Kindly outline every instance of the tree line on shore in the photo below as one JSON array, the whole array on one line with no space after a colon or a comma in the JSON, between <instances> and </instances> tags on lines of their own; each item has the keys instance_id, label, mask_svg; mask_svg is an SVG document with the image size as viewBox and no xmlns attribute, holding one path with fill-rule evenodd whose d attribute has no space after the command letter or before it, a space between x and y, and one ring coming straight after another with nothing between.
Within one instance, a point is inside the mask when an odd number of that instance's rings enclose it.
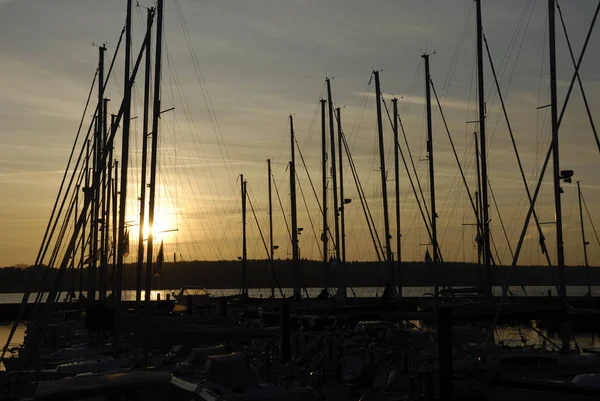
<instances>
[{"instance_id":1,"label":"tree line on shore","mask_svg":"<svg viewBox=\"0 0 600 401\"><path fill-rule=\"evenodd\" d=\"M160 274L153 278L152 288L173 289L186 285L199 285L209 288L235 289L242 287L242 266L240 261L182 261L162 264ZM384 287L386 280L387 266L380 262L348 262L344 268L338 263L325 266L321 261L301 260L302 283L307 288L323 286L326 281L330 287L336 287L342 274L346 274L349 287ZM477 264L460 262L447 262L438 265L422 262L402 262L401 283L405 287L433 286L436 280L440 286L477 286L483 283L483 268ZM57 269L44 267L20 266L0 268L0 293L17 293L27 291L48 291L56 278ZM557 282L557 271L555 267L537 266L519 266L512 268L505 266L497 266L492 269L492 282L496 285L504 285L509 278L512 286L554 286ZM292 260L276 260L271 270L267 260L248 260L247 265L248 288L293 287ZM584 266L573 266L566 269L567 285L583 285L600 283L600 269L591 266L588 272ZM71 289L78 291L81 285L85 290L88 282L88 269L68 271L61 280L60 289L64 291ZM126 264L124 268L123 289L135 289L136 264ZM107 289L111 287L112 266L109 266Z\"/></svg>"}]
</instances>

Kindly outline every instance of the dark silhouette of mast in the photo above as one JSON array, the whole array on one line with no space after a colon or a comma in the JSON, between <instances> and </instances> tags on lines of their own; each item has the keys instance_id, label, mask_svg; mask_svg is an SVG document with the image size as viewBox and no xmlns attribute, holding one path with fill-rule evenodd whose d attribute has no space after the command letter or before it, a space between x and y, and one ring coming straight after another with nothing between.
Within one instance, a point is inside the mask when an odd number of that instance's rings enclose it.
<instances>
[{"instance_id":1,"label":"dark silhouette of mast","mask_svg":"<svg viewBox=\"0 0 600 401\"><path fill-rule=\"evenodd\" d=\"M267 158L268 176L268 191L269 225L269 269L273 275L274 273L273 271L274 267L274 255L273 232L272 204L272 195L271 160ZM275 282L273 278L271 289L271 298L274 298L275 294Z\"/></svg>"},{"instance_id":2,"label":"dark silhouette of mast","mask_svg":"<svg viewBox=\"0 0 600 401\"><path fill-rule=\"evenodd\" d=\"M580 181L577 181L578 197L579 210L580 218L580 222L582 241L582 245L584 257L584 265L585 265L588 284L588 295L591 295L591 291L590 276L588 259L587 250L587 245L589 244L586 240L585 233L583 217L582 202L582 195L580 187Z\"/></svg>"},{"instance_id":3,"label":"dark silhouette of mast","mask_svg":"<svg viewBox=\"0 0 600 401\"><path fill-rule=\"evenodd\" d=\"M113 179L112 175L113 165L112 157L114 148L106 146L105 151L107 155L106 160L107 169L106 186L106 198L105 229L105 259L104 278L101 277L101 281L100 285L102 286L101 290L104 294L104 302L106 299L106 293L108 280L109 258L111 246L110 235L111 230L114 230L114 224L109 223L112 219L112 215L111 211L115 208L113 202ZM107 119L108 115L107 108L105 108L105 122L108 123ZM112 123L110 129L112 132ZM104 126L108 128L108 124ZM107 145L106 140L104 145Z\"/></svg>"},{"instance_id":4,"label":"dark silhouette of mast","mask_svg":"<svg viewBox=\"0 0 600 401\"><path fill-rule=\"evenodd\" d=\"M92 197L92 203L90 225L91 229L90 250L88 274L89 288L88 292L89 302L96 302L97 268L98 254L98 234L100 206L100 187L92 186L89 190ZM104 53L106 49L104 46L99 46L98 77L98 102L97 106L98 110L95 121L95 126L93 152L92 175L96 175L96 171L101 171L100 160L101 144L103 116L103 102L104 70Z\"/></svg>"},{"instance_id":5,"label":"dark silhouette of mast","mask_svg":"<svg viewBox=\"0 0 600 401\"><path fill-rule=\"evenodd\" d=\"M431 218L431 239L433 250L433 260L435 275L435 279L434 294L436 298L439 294L439 274L438 269L439 257L439 253L437 237L437 217L435 197L435 183L432 129L431 94L431 85L429 59L429 54L423 54L422 56L425 62L425 82L426 102L427 124L427 149L429 166L430 186Z\"/></svg>"},{"instance_id":6,"label":"dark silhouette of mast","mask_svg":"<svg viewBox=\"0 0 600 401\"><path fill-rule=\"evenodd\" d=\"M399 160L399 137L398 122L399 118L397 105L398 99L393 97L392 101L394 120L393 119L394 147L394 160L395 182L395 197L396 231L396 253L397 273L398 297L402 297L402 286L401 257L401 231L400 200Z\"/></svg>"},{"instance_id":7,"label":"dark silhouette of mast","mask_svg":"<svg viewBox=\"0 0 600 401\"><path fill-rule=\"evenodd\" d=\"M333 101L331 91L331 78L326 78L328 98L328 111L330 134L331 169L333 191L334 225L335 231L334 235L335 241L335 250L336 260L340 261L340 253L339 244L340 240L339 227L338 194L337 179L336 168L337 170L336 161L335 134L334 127Z\"/></svg>"},{"instance_id":8,"label":"dark silhouette of mast","mask_svg":"<svg viewBox=\"0 0 600 401\"><path fill-rule=\"evenodd\" d=\"M483 248L483 258L485 274L485 293L488 298L492 296L490 269L491 263L490 233L489 226L489 212L488 189L487 164L486 136L484 88L483 67L483 37L481 7L480 0L475 0L476 4L477 18L477 57L479 118L481 173L482 220Z\"/></svg>"},{"instance_id":9,"label":"dark silhouette of mast","mask_svg":"<svg viewBox=\"0 0 600 401\"><path fill-rule=\"evenodd\" d=\"M388 266L388 281L386 287L386 292L388 300L393 299L395 290L395 271L390 240L389 213L388 209L387 188L385 164L384 144L383 137L382 113L381 106L381 92L379 75L379 71L373 71L375 79L376 93L376 104L379 146L381 180L382 190L382 196L384 216L384 222L386 254L386 262Z\"/></svg>"},{"instance_id":10,"label":"dark silhouette of mast","mask_svg":"<svg viewBox=\"0 0 600 401\"><path fill-rule=\"evenodd\" d=\"M84 195L84 202L89 195L89 190L90 184L89 175L90 177L89 170L90 146L90 142L89 138L86 142L85 172L85 184L83 187L82 191ZM86 233L87 219L84 219L81 229L81 250L82 276L83 278L83 273L86 262L85 253L87 246L87 238ZM89 299L89 284L87 295Z\"/></svg>"},{"instance_id":11,"label":"dark silhouette of mast","mask_svg":"<svg viewBox=\"0 0 600 401\"><path fill-rule=\"evenodd\" d=\"M147 147L149 124L150 92L151 70L151 54L150 50L152 41L150 34L145 53L145 69L143 103L142 151L140 187L140 203L139 224L138 247L136 278L136 309L138 314L141 306L141 298L143 276L144 258L144 237L146 214L146 199L147 187L146 183L147 173L147 155L148 145ZM151 30L154 8L149 8L147 16L147 31Z\"/></svg>"},{"instance_id":12,"label":"dark silhouette of mast","mask_svg":"<svg viewBox=\"0 0 600 401\"><path fill-rule=\"evenodd\" d=\"M341 111L339 107L336 110L337 119L338 141L339 169L339 184L340 202L339 206L340 224L340 229L341 229L339 242L340 254L340 279L342 284L338 294L343 300L346 298L347 286L346 254L345 237L345 205L347 200L344 197L344 187L343 164L343 134L341 122Z\"/></svg>"},{"instance_id":13,"label":"dark silhouette of mast","mask_svg":"<svg viewBox=\"0 0 600 401\"><path fill-rule=\"evenodd\" d=\"M323 243L323 266L324 272L323 293L328 293L328 234L327 211L327 163L326 140L326 123L325 106L326 100L321 98L321 108L322 148L321 154L322 170L322 212L323 226L321 239Z\"/></svg>"},{"instance_id":14,"label":"dark silhouette of mast","mask_svg":"<svg viewBox=\"0 0 600 401\"><path fill-rule=\"evenodd\" d=\"M291 212L291 223L292 227L291 231L292 239L292 252L294 276L294 298L298 300L302 298L301 289L301 277L299 259L298 237L297 216L296 193L295 159L295 144L293 120L293 116L289 115L290 124L291 146L291 158L289 170L290 172L290 190Z\"/></svg>"},{"instance_id":15,"label":"dark silhouette of mast","mask_svg":"<svg viewBox=\"0 0 600 401\"><path fill-rule=\"evenodd\" d=\"M106 298L106 275L108 259L108 239L109 235L108 212L108 208L110 204L109 195L106 193L109 185L109 176L107 164L111 162L102 164L102 173L101 186L102 190L101 219L101 242L100 257L99 280L98 289L100 302L104 302ZM109 99L103 98L102 119L102 136L101 140L102 144L102 154L108 153L107 144L108 116L107 112ZM110 159L106 157L105 161Z\"/></svg>"},{"instance_id":16,"label":"dark silhouette of mast","mask_svg":"<svg viewBox=\"0 0 600 401\"><path fill-rule=\"evenodd\" d=\"M246 182L242 173L240 176L241 193L242 209L242 254L241 258L242 266L242 278L241 295L247 297L248 295L247 272L247 255L246 232Z\"/></svg>"},{"instance_id":17,"label":"dark silhouette of mast","mask_svg":"<svg viewBox=\"0 0 600 401\"><path fill-rule=\"evenodd\" d=\"M118 217L119 213L118 206L118 189L119 185L118 174L118 162L115 158L114 163L114 176L112 184L113 185L112 198L112 258L111 287L111 291L113 295L113 301L114 303L115 285L115 278L117 262L117 253L119 252L118 239ZM113 114L111 117L111 132L115 134L118 128L116 120L117 116ZM111 148L111 162L113 157L114 148Z\"/></svg>"},{"instance_id":18,"label":"dark silhouette of mast","mask_svg":"<svg viewBox=\"0 0 600 401\"><path fill-rule=\"evenodd\" d=\"M477 132L474 132L475 156L476 167L477 173L477 182L478 190L476 193L476 201L478 217L477 228L477 242L478 260L478 264L481 264L483 257L483 229L482 225L484 220L482 214L483 212L481 194L481 178L480 159L479 144Z\"/></svg>"},{"instance_id":19,"label":"dark silhouette of mast","mask_svg":"<svg viewBox=\"0 0 600 401\"><path fill-rule=\"evenodd\" d=\"M565 280L565 272L564 251L562 223L561 192L560 181L561 177L559 151L558 128L557 94L556 75L555 32L555 0L548 0L549 14L549 41L550 75L551 117L552 141L553 175L556 224L557 258L558 275L560 296L562 300L566 303L567 292Z\"/></svg>"},{"instance_id":20,"label":"dark silhouette of mast","mask_svg":"<svg viewBox=\"0 0 600 401\"><path fill-rule=\"evenodd\" d=\"M155 59L153 112L151 140L152 138L151 150L149 194L149 207L148 230L146 269L146 279L145 298L146 302L150 302L150 294L152 286L153 246L153 230L155 207L156 179L157 149L158 142L159 120L161 112L161 75L162 53L163 6L163 0L158 0L157 5L157 33Z\"/></svg>"},{"instance_id":21,"label":"dark silhouette of mast","mask_svg":"<svg viewBox=\"0 0 600 401\"><path fill-rule=\"evenodd\" d=\"M121 160L121 176L119 206L119 222L117 262L115 275L114 279L115 283L115 289L113 296L115 317L114 322L113 347L115 356L118 356L122 324L121 319L121 300L124 256L125 232L126 207L127 193L127 175L128 169L129 147L130 122L131 118L131 87L130 83L131 71L130 65L131 55L131 27L132 7L131 0L127 0L127 11L126 22L125 45L124 98Z\"/></svg>"}]
</instances>

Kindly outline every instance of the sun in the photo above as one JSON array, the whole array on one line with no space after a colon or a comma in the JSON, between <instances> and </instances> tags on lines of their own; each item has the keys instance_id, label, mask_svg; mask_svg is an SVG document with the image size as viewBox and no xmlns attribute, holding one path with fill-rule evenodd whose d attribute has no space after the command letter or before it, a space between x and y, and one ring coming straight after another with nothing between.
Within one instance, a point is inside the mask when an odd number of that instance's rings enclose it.
<instances>
[{"instance_id":1,"label":"sun","mask_svg":"<svg viewBox=\"0 0 600 401\"><path fill-rule=\"evenodd\" d=\"M143 237L144 241L147 241L150 233L151 232L154 242L162 240L167 235L177 230L176 220L173 215L166 211L158 209L154 216L154 223L151 231L150 228L148 220L148 216L146 216L145 223L143 229ZM140 227L139 224L132 225L131 226L131 234L136 239L139 235L139 231ZM131 220L136 221L133 219L129 219Z\"/></svg>"}]
</instances>

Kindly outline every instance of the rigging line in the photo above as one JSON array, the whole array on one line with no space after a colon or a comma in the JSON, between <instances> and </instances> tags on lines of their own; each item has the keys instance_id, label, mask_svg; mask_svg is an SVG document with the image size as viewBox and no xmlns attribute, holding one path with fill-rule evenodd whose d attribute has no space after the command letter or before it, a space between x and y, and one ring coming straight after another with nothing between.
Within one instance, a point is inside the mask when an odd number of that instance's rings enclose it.
<instances>
[{"instance_id":1,"label":"rigging line","mask_svg":"<svg viewBox=\"0 0 600 401\"><path fill-rule=\"evenodd\" d=\"M48 266L53 266L62 246L62 242L67 229L68 229L69 224L73 222L69 219L72 214L77 194L77 189L72 192L69 202L69 206L66 213L66 217L64 218L55 243L54 248L48 263ZM83 181L84 173L83 175L84 170L80 170L80 174L76 184L77 188ZM73 259L75 256L73 254Z\"/></svg>"},{"instance_id":2,"label":"rigging line","mask_svg":"<svg viewBox=\"0 0 600 401\"><path fill-rule=\"evenodd\" d=\"M515 60L511 71L509 76L507 86L504 92L504 97L507 94L513 79L517 64L517 60L518 60L522 51L523 46L527 30L528 30L532 18L533 12L533 6L532 9L524 29L523 35L521 39ZM504 68L501 64L500 73L500 79L502 79L508 67L508 57L506 61ZM494 130L490 139L490 145L495 137L496 129L500 115L499 115L495 125ZM527 5L524 12L525 14L527 10ZM491 145L487 148L491 150ZM540 90L538 89L538 95ZM500 93L498 90L498 94ZM541 70L540 75L541 77ZM538 100L539 103L539 97Z\"/></svg>"},{"instance_id":3,"label":"rigging line","mask_svg":"<svg viewBox=\"0 0 600 401\"><path fill-rule=\"evenodd\" d=\"M186 117L187 125L194 139L199 139L200 135L199 130L195 122L191 117L193 113L186 96L175 66L172 61L170 52L168 49L168 42L165 36L165 44L167 49L166 54L169 67L169 72L173 74L176 85L175 87L180 100L183 106L183 110ZM222 195L217 191L213 196L213 190L207 179L207 183L214 207L217 212L217 216L221 225L224 225L223 235L220 239L217 249L217 253L222 255L221 249L225 241L228 230L232 223L233 214L228 218L223 217L219 211L220 209L217 204L217 200L223 201ZM203 170L209 173L213 185L216 190L217 187L212 168L210 163L206 163L206 167L201 164ZM206 152L203 147L199 146L197 141L193 141L197 154L206 158ZM193 175L198 186L200 186L197 173ZM230 253L233 253L229 242L227 242L227 247ZM213 225L209 223L210 231L214 233ZM201 162L201 158L197 159ZM216 235L212 235L216 238Z\"/></svg>"},{"instance_id":4,"label":"rigging line","mask_svg":"<svg viewBox=\"0 0 600 401\"><path fill-rule=\"evenodd\" d=\"M353 123L350 135L353 136L352 144L351 149L353 150L356 144L358 137L358 133L360 129L366 108L367 104L371 91L371 80L370 78L365 89L363 98L361 100L357 114Z\"/></svg>"},{"instance_id":5,"label":"rigging line","mask_svg":"<svg viewBox=\"0 0 600 401\"><path fill-rule=\"evenodd\" d=\"M251 210L253 214L255 221L256 222L260 237L262 241L267 255L267 259L270 259L270 253L265 239L261 228L257 217L250 197L247 191L246 193L246 197L250 205Z\"/></svg>"},{"instance_id":6,"label":"rigging line","mask_svg":"<svg viewBox=\"0 0 600 401\"><path fill-rule=\"evenodd\" d=\"M288 232L288 234L290 241L292 241L292 237L289 225L286 216L285 212L278 189L276 182L275 177L272 176L275 190L278 200L282 213L285 225Z\"/></svg>"},{"instance_id":7,"label":"rigging line","mask_svg":"<svg viewBox=\"0 0 600 401\"><path fill-rule=\"evenodd\" d=\"M577 71L577 79L588 117L596 142L599 151L600 153L600 142L593 119L590 110L587 99L581 79L579 74ZM563 17L562 10L559 4L558 0L556 0L556 4L559 14L565 37L569 51L570 57L573 63L573 66L576 67L576 63L573 52L571 44ZM599 2L593 17L592 24L596 19L600 10L600 2Z\"/></svg>"},{"instance_id":8,"label":"rigging line","mask_svg":"<svg viewBox=\"0 0 600 401\"><path fill-rule=\"evenodd\" d=\"M303 155L302 151L295 137L294 138L295 142L303 165L313 192L316 201L319 208L320 214L323 214L323 210L318 197L312 180L306 165ZM328 224L327 229L328 235L334 246L337 246L334 238L331 232L329 225ZM296 176L300 179L296 171ZM308 213L308 206L307 211Z\"/></svg>"},{"instance_id":9,"label":"rigging line","mask_svg":"<svg viewBox=\"0 0 600 401\"><path fill-rule=\"evenodd\" d=\"M317 247L317 249L319 253L320 259L322 259L322 252L320 244L311 216L306 200L303 190L301 185L297 185L300 190L301 196L307 212L307 214L311 227ZM299 177L297 172L296 171L296 175L299 181Z\"/></svg>"},{"instance_id":10,"label":"rigging line","mask_svg":"<svg viewBox=\"0 0 600 401\"><path fill-rule=\"evenodd\" d=\"M175 1L176 10L181 24L188 49L191 57L195 72L200 84L202 94L206 105L208 109L209 118L215 132L219 149L225 165L232 169L231 162L231 158L228 151L225 140L218 121L210 95L208 91L208 87L204 78L186 23L178 0ZM226 170L232 189L236 188L235 187L228 168ZM228 164L225 160L225 155L226 155L229 162ZM225 150L225 154L223 154L223 147Z\"/></svg>"},{"instance_id":11,"label":"rigging line","mask_svg":"<svg viewBox=\"0 0 600 401\"><path fill-rule=\"evenodd\" d=\"M552 153L552 146L553 140L551 140L550 146L546 155L545 159L536 187L525 221L513 259L512 266L515 266L518 259L519 254L529 223L530 218L536 201L549 160ZM594 19L591 24L583 46L571 81L562 106L560 115L557 124L557 129L559 129L566 110L578 71L584 57L596 19ZM502 292L500 304L497 309L493 322L494 327L497 323L502 307L506 300L510 278L511 271L509 270L508 276L506 284L502 288Z\"/></svg>"},{"instance_id":12,"label":"rigging line","mask_svg":"<svg viewBox=\"0 0 600 401\"><path fill-rule=\"evenodd\" d=\"M518 21L515 29L511 37L504 55L500 64L500 79L502 79L508 67L508 62L510 61L511 55L514 50L526 17L532 2L529 0L524 9ZM494 93L495 88L489 88L488 94L486 96L490 104L495 101L496 92ZM518 51L516 56L516 60L518 60L520 54L521 46ZM512 77L512 73L509 79L509 82ZM527 24L526 28L529 26ZM514 73L514 66L513 71Z\"/></svg>"},{"instance_id":13,"label":"rigging line","mask_svg":"<svg viewBox=\"0 0 600 401\"><path fill-rule=\"evenodd\" d=\"M55 220L54 216L66 179L72 159L85 117L93 91L98 73L97 70L94 75L92 83L80 122L77 133L61 183L45 233L36 258L35 268L32 273L32 275L38 274L44 257L50 244L50 240L48 236L52 237L60 215L63 209L67 194L70 190L77 167L81 159L85 146L82 147L66 190L60 207ZM31 291L24 292L17 316L9 334L6 344L0 356L0 361L3 361L7 349L22 318L25 311L25 307L31 294ZM90 124L84 143L89 137L93 123ZM49 271L47 269L44 274L44 282ZM95 116L98 110L96 106ZM51 224L53 229L49 231ZM52 224L54 218L54 224Z\"/></svg>"},{"instance_id":14,"label":"rigging line","mask_svg":"<svg viewBox=\"0 0 600 401\"><path fill-rule=\"evenodd\" d=\"M570 98L576 77L586 51L593 28L596 20L594 19L591 24L582 49L573 75L561 109L557 124L558 128L560 127ZM532 200L526 219L524 227L521 233L521 237L519 240L519 244L515 252L515 258L518 258L518 256L523 239L525 235L534 204L537 198L537 196L541 187L542 180L550 158L552 151L552 141L551 139L549 148L544 161ZM515 259L512 264L516 264Z\"/></svg>"},{"instance_id":15,"label":"rigging line","mask_svg":"<svg viewBox=\"0 0 600 401\"><path fill-rule=\"evenodd\" d=\"M55 202L38 254L35 265L40 264L43 260L47 251L50 242L50 238L53 236L55 228L62 211L67 194L70 191L73 180L75 176L75 172L79 165L83 152L85 148L85 144L89 137L92 128L94 119L97 115L98 107L96 109L83 142L83 144L68 185L64 195L62 203L56 216L56 219L50 231L50 227L54 218L56 210L73 157L81 130L94 88L98 73L98 70L94 75L92 83L76 135L75 141L71 150L67 164Z\"/></svg>"},{"instance_id":16,"label":"rigging line","mask_svg":"<svg viewBox=\"0 0 600 401\"><path fill-rule=\"evenodd\" d=\"M466 179L465 175L455 148L453 140L441 105L432 79L430 77L430 82L438 107L439 112L443 122L453 153L455 159L459 169L461 177L475 216L477 221L478 233L481 234L481 226L482 222L480 221L474 201Z\"/></svg>"},{"instance_id":17,"label":"rigging line","mask_svg":"<svg viewBox=\"0 0 600 401\"><path fill-rule=\"evenodd\" d=\"M466 34L467 29L473 13L475 6L475 2L473 2L470 8L466 19L464 24L453 56L451 61L450 66L443 83L442 88L443 92L442 97L446 96L449 90L450 86L448 83L451 83L454 75L460 54L464 41Z\"/></svg>"},{"instance_id":18,"label":"rigging line","mask_svg":"<svg viewBox=\"0 0 600 401\"><path fill-rule=\"evenodd\" d=\"M512 144L516 157L519 169L530 205L533 202L523 167L514 136L511 123L510 122L505 105L504 98L500 90L494 65L488 43L484 34L483 37L492 73L496 86L498 89L498 94ZM539 244L541 248L541 252L545 255L548 266L552 266L549 254L545 242L545 237L541 228L537 214L534 206L533 211L534 220L540 237ZM513 258L516 255L511 251Z\"/></svg>"},{"instance_id":19,"label":"rigging line","mask_svg":"<svg viewBox=\"0 0 600 401\"><path fill-rule=\"evenodd\" d=\"M496 265L500 265L500 258L496 244L493 236L491 234L490 236L490 240L494 249L498 263L496 264L494 260L493 255L490 255L492 264Z\"/></svg>"},{"instance_id":20,"label":"rigging line","mask_svg":"<svg viewBox=\"0 0 600 401\"><path fill-rule=\"evenodd\" d=\"M377 256L379 262L383 261L380 252L382 252L383 248L373 221L372 215L365 196L352 155L351 154L344 132L342 130L342 139L347 158L357 190L369 231Z\"/></svg>"},{"instance_id":21,"label":"rigging line","mask_svg":"<svg viewBox=\"0 0 600 401\"><path fill-rule=\"evenodd\" d=\"M596 230L590 213L586 202L584 197L583 193L581 193L581 197L588 217L591 224L592 229L599 246L600 246L600 239Z\"/></svg>"},{"instance_id":22,"label":"rigging line","mask_svg":"<svg viewBox=\"0 0 600 401\"><path fill-rule=\"evenodd\" d=\"M429 240L432 241L432 236L430 226L430 221L428 218L428 211L426 211L427 215L425 213L422 206L417 194L407 163L405 158L404 153L401 148L399 142L398 142L397 146L405 167L409 181L415 195L416 200L428 234ZM387 105L384 99L382 99L390 124L393 126L392 122ZM438 253L441 259L442 259L440 250L438 248ZM398 116L400 125L402 127L400 116Z\"/></svg>"},{"instance_id":23,"label":"rigging line","mask_svg":"<svg viewBox=\"0 0 600 401\"><path fill-rule=\"evenodd\" d=\"M490 189L490 194L492 195L493 203L494 201L496 211L499 218L499 219L503 233L507 243L509 251L511 255L511 258L514 257L514 253L509 240L507 232L502 217L500 213L499 207L495 197L495 195L493 191L491 186L491 182L488 176L488 185ZM500 258L498 254L498 262L500 265Z\"/></svg>"},{"instance_id":24,"label":"rigging line","mask_svg":"<svg viewBox=\"0 0 600 401\"><path fill-rule=\"evenodd\" d=\"M399 115L399 123L403 136L406 146L408 154L415 177L423 205L425 211L425 215L429 218L430 215L424 195L420 180L417 171L411 149L408 143L407 137L402 120ZM407 166L407 173L410 178L410 173ZM417 194L415 191L415 197ZM387 111L387 104L386 109Z\"/></svg>"}]
</instances>

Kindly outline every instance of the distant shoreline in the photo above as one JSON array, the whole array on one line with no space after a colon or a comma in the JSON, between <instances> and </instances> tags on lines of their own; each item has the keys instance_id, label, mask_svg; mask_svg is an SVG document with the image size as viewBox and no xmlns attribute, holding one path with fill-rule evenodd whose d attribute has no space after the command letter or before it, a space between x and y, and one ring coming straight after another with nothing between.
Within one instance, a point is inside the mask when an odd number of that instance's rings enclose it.
<instances>
[{"instance_id":1,"label":"distant shoreline","mask_svg":"<svg viewBox=\"0 0 600 401\"><path fill-rule=\"evenodd\" d=\"M153 288L178 288L184 285L200 285L210 289L218 288L224 289L241 287L241 263L237 261L194 261L190 262L163 263L160 276L153 279ZM483 269L475 264L447 262L436 267L423 262L403 262L402 267L402 285L409 287L433 286L437 280L440 285L457 286L478 286L484 283ZM34 275L34 268L0 267L0 293L19 293L27 290L38 291L47 291L54 280L57 270L43 267ZM496 286L505 285L510 275L510 286L556 286L558 276L556 267L532 266L520 266L512 268L505 266L494 266L492 270L491 283ZM292 264L290 260L275 260L274 275L268 268L268 260L248 260L247 265L248 288L268 288L275 284L275 276L281 287L293 287ZM386 280L386 267L383 263L371 262L352 262L347 264L346 272L348 285L354 287L384 287ZM304 287L321 287L326 277L330 287L336 286L342 271L339 264L335 267L329 266L325 276L322 262L302 260L301 265ZM571 266L566 268L566 285L579 286L588 285L588 273L584 266ZM73 289L78 290L80 281L87 288L87 269L83 270L83 281L79 272L69 272L64 275L60 286L61 290ZM124 267L124 289L135 289L135 264L129 264ZM589 284L600 285L600 269L596 267L589 267Z\"/></svg>"}]
</instances>

